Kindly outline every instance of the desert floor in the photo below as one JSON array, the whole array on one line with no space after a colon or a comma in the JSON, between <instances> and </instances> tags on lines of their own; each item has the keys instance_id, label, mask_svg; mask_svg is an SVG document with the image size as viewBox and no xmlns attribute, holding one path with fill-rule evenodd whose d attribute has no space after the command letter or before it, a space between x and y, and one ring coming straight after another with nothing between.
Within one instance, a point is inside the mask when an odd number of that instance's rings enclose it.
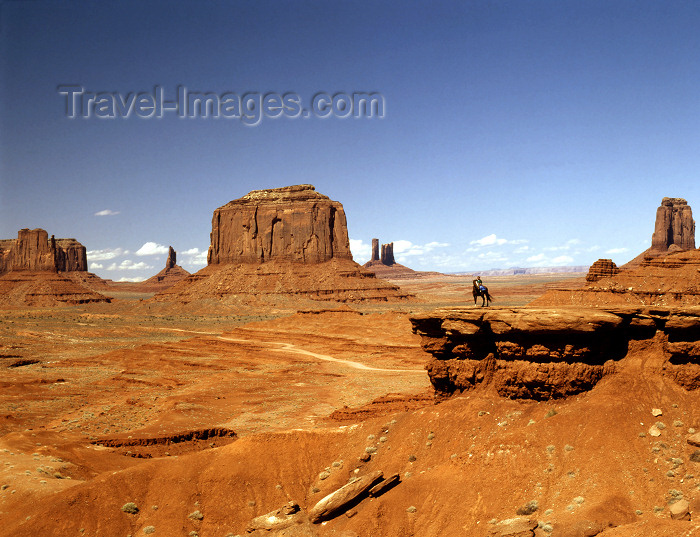
<instances>
[{"instance_id":1,"label":"desert floor","mask_svg":"<svg viewBox=\"0 0 700 537\"><path fill-rule=\"evenodd\" d=\"M156 535L226 536L244 533L246 521L284 505L289 498L309 506L353 474L367 442L396 438L393 455L368 462L404 474L404 482L352 518L344 517L318 529L322 535L353 537L388 535L447 535L438 529L462 527L466 535L484 535L489 522L515 516L515 508L537 498L542 522L537 535L590 535L566 531L594 518L597 509L631 530L608 530L602 535L695 535L689 522L668 522L667 495L699 496L700 468L683 442L689 428L700 426L699 397L661 380L629 377L619 385L608 383L572 400L553 402L512 402L487 393L458 397L436 405L424 366L427 357L410 327L409 314L442 306L472 304L470 277L438 276L393 282L417 297L411 302L346 306L294 313L294 304L237 314L229 310L148 307L148 294L113 291L114 303L55 308L17 308L0 312L0 535L142 535L145 528L156 528ZM583 274L485 278L497 306L522 306L548 289L583 284ZM651 406L663 408L668 428L661 439L641 436L652 423ZM425 519L427 505L455 506L454 495L466 497L459 517L435 506ZM202 482L202 476L215 471L242 488ZM119 508L130 500L142 505L140 515L126 515ZM233 461L246 466L231 475ZM205 519L187 516L201 508ZM464 479L472 483L475 490L464 491ZM325 467L331 478L318 481ZM416 516L405 510L418 503Z\"/></svg>"}]
</instances>

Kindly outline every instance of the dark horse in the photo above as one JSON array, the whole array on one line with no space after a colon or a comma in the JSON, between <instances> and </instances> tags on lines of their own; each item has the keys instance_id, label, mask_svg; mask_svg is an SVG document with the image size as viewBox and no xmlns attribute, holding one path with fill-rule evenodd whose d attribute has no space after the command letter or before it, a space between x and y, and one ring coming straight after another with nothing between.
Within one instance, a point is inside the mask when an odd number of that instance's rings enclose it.
<instances>
[{"instance_id":1,"label":"dark horse","mask_svg":"<svg viewBox=\"0 0 700 537\"><path fill-rule=\"evenodd\" d=\"M474 280L473 285L473 294L475 306L477 303L477 298L480 296L482 299L482 307L487 306L493 300L486 287L482 285L483 290L479 289L479 288Z\"/></svg>"}]
</instances>

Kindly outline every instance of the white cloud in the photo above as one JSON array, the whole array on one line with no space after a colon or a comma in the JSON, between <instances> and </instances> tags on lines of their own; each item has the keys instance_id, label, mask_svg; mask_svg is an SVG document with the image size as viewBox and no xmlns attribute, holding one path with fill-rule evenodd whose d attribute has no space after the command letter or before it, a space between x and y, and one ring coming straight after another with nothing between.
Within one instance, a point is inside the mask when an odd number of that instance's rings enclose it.
<instances>
[{"instance_id":1,"label":"white cloud","mask_svg":"<svg viewBox=\"0 0 700 537\"><path fill-rule=\"evenodd\" d=\"M554 266L571 263L575 260L572 257L564 255L553 258L551 261Z\"/></svg>"},{"instance_id":2,"label":"white cloud","mask_svg":"<svg viewBox=\"0 0 700 537\"><path fill-rule=\"evenodd\" d=\"M354 260L359 263L362 263L370 260L371 256L371 244L364 243L364 241L360 239L349 239L351 252Z\"/></svg>"},{"instance_id":3,"label":"white cloud","mask_svg":"<svg viewBox=\"0 0 700 537\"><path fill-rule=\"evenodd\" d=\"M525 245L518 247L514 252L515 254L519 254L528 252L532 250L530 246L526 245Z\"/></svg>"},{"instance_id":4,"label":"white cloud","mask_svg":"<svg viewBox=\"0 0 700 537\"><path fill-rule=\"evenodd\" d=\"M186 263L190 265L203 266L207 264L207 252L201 252L192 256Z\"/></svg>"},{"instance_id":5,"label":"white cloud","mask_svg":"<svg viewBox=\"0 0 700 537\"><path fill-rule=\"evenodd\" d=\"M120 214L120 211L113 211L109 209L105 209L94 213L94 216L112 216Z\"/></svg>"},{"instance_id":6,"label":"white cloud","mask_svg":"<svg viewBox=\"0 0 700 537\"><path fill-rule=\"evenodd\" d=\"M477 240L471 241L470 244L474 245L478 248L482 247L499 245L510 244L524 244L528 242L527 240L523 239L508 240L503 238L499 238L496 234L491 234ZM468 248L467 251L475 251L477 248Z\"/></svg>"},{"instance_id":7,"label":"white cloud","mask_svg":"<svg viewBox=\"0 0 700 537\"><path fill-rule=\"evenodd\" d=\"M436 241L432 241L423 245L415 244L407 240L395 240L393 243L393 250L396 260L400 263L402 263L411 257L424 256L436 249L450 246L450 244ZM361 263L368 261L371 257L371 244L365 243L361 240L357 239L350 239L350 245L351 251L356 262Z\"/></svg>"},{"instance_id":8,"label":"white cloud","mask_svg":"<svg viewBox=\"0 0 700 537\"><path fill-rule=\"evenodd\" d=\"M134 254L138 256L143 256L164 254L168 254L168 247L158 244L154 242L146 242Z\"/></svg>"},{"instance_id":9,"label":"white cloud","mask_svg":"<svg viewBox=\"0 0 700 537\"><path fill-rule=\"evenodd\" d=\"M546 259L546 256L541 253L536 255L531 256L526 259L526 262L537 263L535 262L540 262Z\"/></svg>"},{"instance_id":10,"label":"white cloud","mask_svg":"<svg viewBox=\"0 0 700 537\"><path fill-rule=\"evenodd\" d=\"M131 260L127 259L118 264L115 262L108 266L105 270L141 270L152 269L153 266L148 265L144 262L140 262L136 263Z\"/></svg>"},{"instance_id":11,"label":"white cloud","mask_svg":"<svg viewBox=\"0 0 700 537\"><path fill-rule=\"evenodd\" d=\"M97 261L108 260L113 259L119 256L128 254L130 252L121 248L117 248L113 249L107 248L109 249L91 250L86 252L89 261Z\"/></svg>"},{"instance_id":12,"label":"white cloud","mask_svg":"<svg viewBox=\"0 0 700 537\"><path fill-rule=\"evenodd\" d=\"M137 277L132 278L126 277L122 277L116 281L121 282L129 282L136 283L141 282L145 280L145 278Z\"/></svg>"},{"instance_id":13,"label":"white cloud","mask_svg":"<svg viewBox=\"0 0 700 537\"><path fill-rule=\"evenodd\" d=\"M89 265L89 269L92 270L99 269L103 269L104 267L102 264L98 263L90 263Z\"/></svg>"},{"instance_id":14,"label":"white cloud","mask_svg":"<svg viewBox=\"0 0 700 537\"><path fill-rule=\"evenodd\" d=\"M498 238L496 234L490 234L480 239L476 240L470 242L470 244L481 246L499 245L506 244L508 241L502 238Z\"/></svg>"},{"instance_id":15,"label":"white cloud","mask_svg":"<svg viewBox=\"0 0 700 537\"><path fill-rule=\"evenodd\" d=\"M189 249L184 251L179 254L183 255L196 255L200 253L200 250L196 247Z\"/></svg>"},{"instance_id":16,"label":"white cloud","mask_svg":"<svg viewBox=\"0 0 700 537\"><path fill-rule=\"evenodd\" d=\"M605 251L606 254L619 254L627 252L629 249L625 247L621 247L623 248L616 248L610 249Z\"/></svg>"}]
</instances>

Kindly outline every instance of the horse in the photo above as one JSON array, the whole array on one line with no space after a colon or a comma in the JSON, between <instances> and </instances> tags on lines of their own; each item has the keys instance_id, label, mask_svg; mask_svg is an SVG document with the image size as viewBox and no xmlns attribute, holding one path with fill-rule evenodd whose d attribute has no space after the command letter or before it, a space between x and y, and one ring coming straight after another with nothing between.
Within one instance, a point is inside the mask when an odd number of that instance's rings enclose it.
<instances>
[{"instance_id":1,"label":"horse","mask_svg":"<svg viewBox=\"0 0 700 537\"><path fill-rule=\"evenodd\" d=\"M475 307L477 303L477 298L480 296L482 299L482 307L488 307L489 303L494 300L489 293L487 287L483 286L483 291L479 288L475 282L473 284L473 294Z\"/></svg>"}]
</instances>

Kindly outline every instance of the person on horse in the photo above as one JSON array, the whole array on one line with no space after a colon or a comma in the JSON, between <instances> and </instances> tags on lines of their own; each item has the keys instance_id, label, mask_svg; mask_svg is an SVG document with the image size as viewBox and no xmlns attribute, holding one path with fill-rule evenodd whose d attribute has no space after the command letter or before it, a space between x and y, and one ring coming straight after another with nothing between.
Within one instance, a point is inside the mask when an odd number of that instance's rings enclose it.
<instances>
[{"instance_id":1,"label":"person on horse","mask_svg":"<svg viewBox=\"0 0 700 537\"><path fill-rule=\"evenodd\" d=\"M484 285L479 275L473 281L473 296L475 305L476 305L478 296L482 298L482 306L487 306L493 299L489 293L488 288Z\"/></svg>"}]
</instances>

